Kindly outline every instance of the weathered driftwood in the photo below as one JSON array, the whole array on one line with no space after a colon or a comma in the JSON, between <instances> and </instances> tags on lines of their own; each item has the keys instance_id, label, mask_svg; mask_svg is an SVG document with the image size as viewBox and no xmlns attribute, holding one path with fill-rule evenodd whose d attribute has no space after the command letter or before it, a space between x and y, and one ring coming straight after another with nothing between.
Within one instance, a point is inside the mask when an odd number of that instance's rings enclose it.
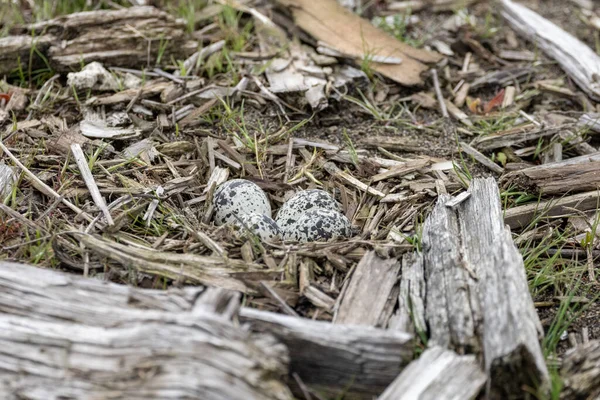
<instances>
[{"instance_id":1,"label":"weathered driftwood","mask_svg":"<svg viewBox=\"0 0 600 400\"><path fill-rule=\"evenodd\" d=\"M416 259L414 268L423 268L425 281L425 317L429 330L429 344L452 349L460 354L467 353L482 354L484 368L490 379L491 390L501 396L520 394L523 385L533 386L547 383L548 374L539 342L543 332L529 292L522 258L503 222L498 188L495 179L474 179L469 191L472 195L458 204L448 207L450 197L442 195L424 225L422 240L422 252Z\"/></svg>"},{"instance_id":2,"label":"weathered driftwood","mask_svg":"<svg viewBox=\"0 0 600 400\"><path fill-rule=\"evenodd\" d=\"M197 46L196 42L188 40L185 30L185 24L166 13L153 7L132 7L121 10L104 10L76 13L14 29L15 35L0 39L0 74L7 74L19 67L19 62L24 68L29 67L30 57L33 68L46 67L45 62L35 54L38 52L46 58L53 69L57 71L68 71L79 68L81 64L93 61L125 67L138 67L155 64L159 54L163 48L162 61L169 61L171 56L182 58L194 52ZM106 40L108 31L111 40Z\"/></svg>"},{"instance_id":3,"label":"weathered driftwood","mask_svg":"<svg viewBox=\"0 0 600 400\"><path fill-rule=\"evenodd\" d=\"M524 229L536 219L541 219L573 215L578 213L597 209L600 205L600 191L592 191L545 201L511 208L505 211L504 220L507 225L512 229Z\"/></svg>"},{"instance_id":4,"label":"weathered driftwood","mask_svg":"<svg viewBox=\"0 0 600 400\"><path fill-rule=\"evenodd\" d=\"M226 320L237 317L239 304L221 291L204 293L204 288L188 287L163 291L134 288L27 266L19 264L0 263L0 315L7 314L35 320L68 322L73 329L81 325L113 327L125 323L133 325L137 321L146 321L152 318L157 323L165 316L170 316L168 321L185 319L191 326L196 323L195 314L220 313L220 319ZM366 399L381 393L413 357L413 347L411 336L405 333L360 326L333 325L329 323L290 317L258 310L242 308L239 317L259 337L265 332L270 332L288 347L291 358L290 374L297 374L305 384L315 388L326 388L335 393L345 393L348 398ZM282 349L275 344L271 344L274 353ZM268 352L257 356L268 357ZM253 372L249 377L253 377L259 372Z\"/></svg>"},{"instance_id":5,"label":"weathered driftwood","mask_svg":"<svg viewBox=\"0 0 600 400\"><path fill-rule=\"evenodd\" d=\"M600 341L596 340L576 347L565 355L560 373L564 386L561 398L566 399L579 399L594 400L600 398Z\"/></svg>"},{"instance_id":6,"label":"weathered driftwood","mask_svg":"<svg viewBox=\"0 0 600 400\"><path fill-rule=\"evenodd\" d=\"M393 383L388 387L378 400L417 399L422 400L455 399L467 400L475 398L482 388L486 380L486 376L475 357L471 355L461 356L452 351L435 346L428 349L416 360L409 364Z\"/></svg>"},{"instance_id":7,"label":"weathered driftwood","mask_svg":"<svg viewBox=\"0 0 600 400\"><path fill-rule=\"evenodd\" d=\"M352 325L339 325L326 322L309 320L260 311L254 309L244 308L240 311L240 320L249 323L251 330L269 332L287 345L290 353L290 371L298 374L304 382L317 390L335 396L344 393L344 398L371 398L381 393L397 376L405 365L412 360L414 348L411 335L402 332Z\"/></svg>"},{"instance_id":8,"label":"weathered driftwood","mask_svg":"<svg viewBox=\"0 0 600 400\"><path fill-rule=\"evenodd\" d=\"M369 251L363 257L354 271L347 287L343 294L333 321L337 324L353 324L385 327L390 317L397 299L397 292L394 294L394 289L397 285L401 264L396 258L385 259L377 255L376 251Z\"/></svg>"},{"instance_id":9,"label":"weathered driftwood","mask_svg":"<svg viewBox=\"0 0 600 400\"><path fill-rule=\"evenodd\" d=\"M600 153L596 153L567 159L563 161L545 164L523 169L509 173L503 177L507 184L516 184L522 187L535 190L536 192L547 195L554 195L572 192L590 191L600 187Z\"/></svg>"},{"instance_id":10,"label":"weathered driftwood","mask_svg":"<svg viewBox=\"0 0 600 400\"><path fill-rule=\"evenodd\" d=\"M255 335L234 325L226 316L214 313L229 303L228 296L213 294L200 302L198 309L165 311L134 308L135 297L127 298L133 290L92 280L75 279L60 273L19 264L2 262L0 266L0 335L4 350L0 356L0 392L3 398L47 399L52 398L85 398L172 399L186 397L209 399L251 398L268 399L292 399L291 392L283 382L288 362L287 350L270 335ZM164 294L153 300L165 299ZM116 305L126 300L128 304Z\"/></svg>"},{"instance_id":11,"label":"weathered driftwood","mask_svg":"<svg viewBox=\"0 0 600 400\"><path fill-rule=\"evenodd\" d=\"M423 263L417 262L418 256L415 252L403 255L402 264L401 276L398 300L398 307L394 315L390 320L389 325L389 329L393 329L418 335L425 335L427 330L425 319L425 302L426 286L424 278Z\"/></svg>"},{"instance_id":12,"label":"weathered driftwood","mask_svg":"<svg viewBox=\"0 0 600 400\"><path fill-rule=\"evenodd\" d=\"M600 100L600 84L597 79L600 74L600 57L587 45L575 37L533 11L522 5L509 0L502 0L502 15L516 32L528 40L533 42L550 57L554 59L569 76L591 97L596 100Z\"/></svg>"}]
</instances>

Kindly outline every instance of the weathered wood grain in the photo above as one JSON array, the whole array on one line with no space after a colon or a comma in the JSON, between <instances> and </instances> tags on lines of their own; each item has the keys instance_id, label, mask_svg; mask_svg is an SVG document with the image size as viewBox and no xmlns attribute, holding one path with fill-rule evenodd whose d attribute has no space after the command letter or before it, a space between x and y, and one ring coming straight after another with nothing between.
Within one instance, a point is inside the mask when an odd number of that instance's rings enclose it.
<instances>
[{"instance_id":1,"label":"weathered wood grain","mask_svg":"<svg viewBox=\"0 0 600 400\"><path fill-rule=\"evenodd\" d=\"M556 218L562 216L574 215L579 211L583 211L596 210L600 205L600 191L592 191L569 196L565 196L557 199L553 199L511 208L505 211L504 220L507 225L512 229L522 229L526 227L538 218L542 220L549 218Z\"/></svg>"},{"instance_id":2,"label":"weathered wood grain","mask_svg":"<svg viewBox=\"0 0 600 400\"><path fill-rule=\"evenodd\" d=\"M475 398L481 390L486 380L486 376L473 354L461 356L452 351L437 347L433 347L428 349L416 360L407 366L404 370L377 400L417 399L422 400L457 399L466 400Z\"/></svg>"},{"instance_id":3,"label":"weathered wood grain","mask_svg":"<svg viewBox=\"0 0 600 400\"><path fill-rule=\"evenodd\" d=\"M425 304L425 316L429 330L429 345L437 345L454 350L460 354L468 353L482 354L484 369L489 377L491 390L501 396L506 396L522 394L522 385L534 386L548 382L548 374L539 342L543 332L529 292L522 258L503 222L498 188L495 179L473 179L469 198L452 208L445 205L451 198L442 194L424 225L422 241L422 257L416 258L415 263L422 263L426 285Z\"/></svg>"},{"instance_id":4,"label":"weathered wood grain","mask_svg":"<svg viewBox=\"0 0 600 400\"><path fill-rule=\"evenodd\" d=\"M502 0L502 15L519 35L532 42L550 57L556 61L561 67L578 85L582 90L595 100L600 100L600 83L596 80L600 72L600 58L591 48L571 34L565 31L550 21L524 6L509 0Z\"/></svg>"},{"instance_id":5,"label":"weathered wood grain","mask_svg":"<svg viewBox=\"0 0 600 400\"><path fill-rule=\"evenodd\" d=\"M394 258L384 259L377 255L375 251L369 251L362 258L353 273L341 300L333 321L337 324L350 324L374 326L385 326L393 311L393 307L389 307L388 302L396 303L396 296L392 296L393 290L397 283L401 266L400 261Z\"/></svg>"},{"instance_id":6,"label":"weathered wood grain","mask_svg":"<svg viewBox=\"0 0 600 400\"><path fill-rule=\"evenodd\" d=\"M4 347L0 355L0 397L15 399L79 398L178 399L185 397L209 399L255 398L260 399L291 399L292 395L284 381L289 361L286 348L268 334L255 335L234 325L228 317L203 309L166 311L129 307L131 289L98 281L75 279L60 273L19 264L1 262L0 268L0 341ZM217 311L222 303L230 304L227 296L217 295L198 303ZM153 300L166 300L170 309L178 300L168 301L163 294Z\"/></svg>"},{"instance_id":7,"label":"weathered wood grain","mask_svg":"<svg viewBox=\"0 0 600 400\"><path fill-rule=\"evenodd\" d=\"M136 7L119 10L100 10L75 13L50 20L15 28L10 36L0 39L0 74L7 74L18 68L19 62L26 70L31 56L32 66L38 68L47 66L42 58L36 56L36 51L43 55L48 61L50 67L59 72L78 70L82 63L89 63L93 61L124 67L139 67L155 64L163 46L162 60L167 61L173 58L184 58L197 50L196 42L188 40L184 24L167 13L150 6ZM109 31L110 40L106 40Z\"/></svg>"},{"instance_id":8,"label":"weathered wood grain","mask_svg":"<svg viewBox=\"0 0 600 400\"><path fill-rule=\"evenodd\" d=\"M539 193L547 195L553 195L594 190L600 188L600 151L596 153L567 159L563 161L550 163L523 169L509 173L502 178L507 185L516 184L523 188L532 189Z\"/></svg>"},{"instance_id":9,"label":"weathered wood grain","mask_svg":"<svg viewBox=\"0 0 600 400\"><path fill-rule=\"evenodd\" d=\"M113 327L122 325L133 326L150 321L157 324L172 321L176 326L183 319L191 326L197 325L195 317L218 312L220 320L236 319L239 305L234 294L222 291L205 293L205 289L200 287L185 287L164 291L134 288L37 268L20 264L0 263L0 315L16 316L31 320L68 323L70 327L87 326ZM363 326L333 325L329 323L285 316L253 309L241 308L239 318L250 331L243 330L249 338L261 338L265 332L267 337L274 336L289 349L283 353L291 355L290 374L296 373L310 387L321 389L326 388L333 394L345 394L345 398L368 399L381 393L413 358L414 348L411 335L397 331L390 331ZM268 361L269 352L255 353ZM278 344L271 344L274 352L281 350ZM252 372L251 377L259 372Z\"/></svg>"},{"instance_id":10,"label":"weathered wood grain","mask_svg":"<svg viewBox=\"0 0 600 400\"><path fill-rule=\"evenodd\" d=\"M344 398L354 399L356 398L369 399L380 394L412 359L414 348L411 335L401 332L354 325L337 325L322 321L315 321L245 308L240 311L240 320L249 323L251 330L258 332L268 332L276 337L288 347L290 354L290 371L298 374L305 383L318 391L327 393L334 397L344 394Z\"/></svg>"},{"instance_id":11,"label":"weathered wood grain","mask_svg":"<svg viewBox=\"0 0 600 400\"><path fill-rule=\"evenodd\" d=\"M564 388L561 394L561 399L584 399L591 400L600 398L600 341L596 340L576 347L567 353L564 358L560 374L564 384Z\"/></svg>"}]
</instances>

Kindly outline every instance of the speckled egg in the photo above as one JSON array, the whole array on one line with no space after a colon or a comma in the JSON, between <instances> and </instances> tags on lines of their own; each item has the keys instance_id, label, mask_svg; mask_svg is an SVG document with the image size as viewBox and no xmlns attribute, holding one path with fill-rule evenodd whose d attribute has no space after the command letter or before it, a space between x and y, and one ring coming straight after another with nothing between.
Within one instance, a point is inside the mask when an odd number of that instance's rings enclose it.
<instances>
[{"instance_id":1,"label":"speckled egg","mask_svg":"<svg viewBox=\"0 0 600 400\"><path fill-rule=\"evenodd\" d=\"M215 211L213 219L216 225L221 225L236 222L235 216L240 217L252 213L271 217L271 207L267 196L259 186L250 181L242 179L233 179L222 184L215 190L213 198L214 210Z\"/></svg>"},{"instance_id":2,"label":"speckled egg","mask_svg":"<svg viewBox=\"0 0 600 400\"><path fill-rule=\"evenodd\" d=\"M279 227L275 221L269 217L261 214L253 213L250 214L242 215L239 220L234 221L234 225L238 226L242 235L249 230L263 241L273 241L281 238L281 232Z\"/></svg>"},{"instance_id":3,"label":"speckled egg","mask_svg":"<svg viewBox=\"0 0 600 400\"><path fill-rule=\"evenodd\" d=\"M293 224L297 221L298 217L306 211L315 208L319 208L341 212L341 206L328 192L318 189L312 189L299 192L285 202L280 209L277 215L276 220L279 225L284 231L288 225Z\"/></svg>"},{"instance_id":4,"label":"speckled egg","mask_svg":"<svg viewBox=\"0 0 600 400\"><path fill-rule=\"evenodd\" d=\"M283 239L288 240L302 242L325 241L339 237L350 237L352 234L352 227L350 222L347 217L338 211L319 208L312 208L299 215L295 222L289 224L285 227L281 227Z\"/></svg>"}]
</instances>

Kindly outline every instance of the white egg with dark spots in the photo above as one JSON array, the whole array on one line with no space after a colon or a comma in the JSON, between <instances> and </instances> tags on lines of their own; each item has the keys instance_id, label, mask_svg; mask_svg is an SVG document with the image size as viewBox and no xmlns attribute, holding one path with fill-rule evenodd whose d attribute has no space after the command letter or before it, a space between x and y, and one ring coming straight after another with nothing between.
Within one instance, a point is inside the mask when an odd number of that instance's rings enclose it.
<instances>
[{"instance_id":1,"label":"white egg with dark spots","mask_svg":"<svg viewBox=\"0 0 600 400\"><path fill-rule=\"evenodd\" d=\"M256 213L252 213L240 216L240 219L235 221L234 224L239 228L239 232L243 235L250 233L259 237L261 241L273 241L282 237L280 229L274 220L269 217L268 216Z\"/></svg>"},{"instance_id":2,"label":"white egg with dark spots","mask_svg":"<svg viewBox=\"0 0 600 400\"><path fill-rule=\"evenodd\" d=\"M318 189L312 189L299 192L285 202L280 209L277 215L276 220L279 226L284 230L291 224L293 224L298 220L299 216L310 209L317 208L341 212L341 206L330 194L325 191Z\"/></svg>"},{"instance_id":3,"label":"white egg with dark spots","mask_svg":"<svg viewBox=\"0 0 600 400\"><path fill-rule=\"evenodd\" d=\"M281 228L282 230L283 239L293 241L302 242L325 241L337 238L346 238L352 236L352 227L350 222L346 216L339 212L334 210L318 208L311 208L298 216L295 221Z\"/></svg>"},{"instance_id":4,"label":"white egg with dark spots","mask_svg":"<svg viewBox=\"0 0 600 400\"><path fill-rule=\"evenodd\" d=\"M222 184L216 189L213 196L214 214L213 219L216 225L221 225L236 222L236 216L240 218L245 215L254 213L271 217L271 207L267 196L261 188L253 182L242 179L233 179Z\"/></svg>"}]
</instances>

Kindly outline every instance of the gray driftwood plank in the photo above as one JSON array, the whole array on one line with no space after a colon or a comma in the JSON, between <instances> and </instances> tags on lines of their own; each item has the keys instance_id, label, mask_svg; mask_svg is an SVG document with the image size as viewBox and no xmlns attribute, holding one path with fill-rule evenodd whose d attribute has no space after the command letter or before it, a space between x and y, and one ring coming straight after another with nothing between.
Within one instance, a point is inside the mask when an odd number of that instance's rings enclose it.
<instances>
[{"instance_id":1,"label":"gray driftwood plank","mask_svg":"<svg viewBox=\"0 0 600 400\"><path fill-rule=\"evenodd\" d=\"M597 79L600 74L600 58L591 48L571 34L565 31L550 21L524 6L509 0L502 0L502 15L519 35L532 42L550 57L554 59L561 67L578 85L584 91L595 100L600 100L600 84Z\"/></svg>"},{"instance_id":2,"label":"gray driftwood plank","mask_svg":"<svg viewBox=\"0 0 600 400\"><path fill-rule=\"evenodd\" d=\"M156 321L155 330L171 320L176 325L185 321L189 326L223 335L221 325L230 324L228 320L237 316L239 303L235 301L236 296L222 291L204 293L204 289L193 287L181 288L164 291L134 288L13 263L0 262L0 316L21 317L28 320L69 323L69 327L88 326L114 327L124 324L132 327ZM251 331L244 331L247 338L255 338L262 344L273 336L289 348L291 374L296 373L307 384L315 388L327 387L336 394L344 393L347 399L369 399L381 393L413 358L414 347L411 334L360 326L334 325L324 322L295 318L252 309L242 308L239 316ZM240 374L247 373L249 379L257 378L264 363L270 362L272 378L263 377L264 385L279 386L277 365L287 359L288 350L276 343L269 343L269 348L247 353L250 361L254 361L254 355L263 359L253 372L244 371L247 365L240 359ZM206 314L224 322L214 328L202 322ZM233 396L229 398L252 398L241 392L240 397ZM179 332L174 338L175 345L183 334ZM213 338L215 346L222 346L222 341ZM235 353L244 349L240 343ZM117 360L120 351L112 355ZM208 346L203 351L212 351Z\"/></svg>"},{"instance_id":3,"label":"gray driftwood plank","mask_svg":"<svg viewBox=\"0 0 600 400\"><path fill-rule=\"evenodd\" d=\"M549 377L539 343L543 331L529 292L522 258L503 222L498 188L495 179L474 179L470 188L471 197L452 208L445 204L451 199L446 195L440 196L436 205L424 225L422 243L422 257L416 259L415 263L422 263L426 285L425 304L425 315L429 330L429 345L437 345L454 350L460 354L468 353L482 354L484 369L490 378L491 389L501 396L521 394L522 385L545 384Z\"/></svg>"},{"instance_id":4,"label":"gray driftwood plank","mask_svg":"<svg viewBox=\"0 0 600 400\"><path fill-rule=\"evenodd\" d=\"M374 251L369 251L363 257L357 266L343 295L333 322L339 324L351 324L375 326L385 326L394 308L388 306L388 302L396 303L396 296L391 296L397 283L401 266L400 260L393 258L383 259Z\"/></svg>"},{"instance_id":5,"label":"gray driftwood plank","mask_svg":"<svg viewBox=\"0 0 600 400\"><path fill-rule=\"evenodd\" d=\"M411 335L401 332L354 325L339 325L293 317L246 308L240 310L240 320L250 323L251 330L269 332L286 344L290 352L290 371L298 374L305 383L320 391L325 392L335 397L343 393L345 398L353 399L358 398L369 399L380 394L397 376L405 365L411 361L414 353L414 346Z\"/></svg>"},{"instance_id":6,"label":"gray driftwood plank","mask_svg":"<svg viewBox=\"0 0 600 400\"><path fill-rule=\"evenodd\" d=\"M565 196L558 199L553 199L537 203L514 207L506 210L504 218L505 223L512 229L521 229L525 228L537 218L548 218L573 215L580 211L596 210L600 205L600 191L592 191L569 196Z\"/></svg>"},{"instance_id":7,"label":"gray driftwood plank","mask_svg":"<svg viewBox=\"0 0 600 400\"><path fill-rule=\"evenodd\" d=\"M595 340L576 347L567 353L564 358L560 374L564 384L564 389L560 397L567 400L574 399L600 399L600 341Z\"/></svg>"},{"instance_id":8,"label":"gray driftwood plank","mask_svg":"<svg viewBox=\"0 0 600 400\"><path fill-rule=\"evenodd\" d=\"M134 297L126 296L133 291L116 285L108 285L98 281L74 279L58 272L17 264L2 262L0 266L0 340L3 350L0 355L0 397L8 399L97 398L156 399L200 398L205 399L292 399L291 392L284 382L289 362L287 349L269 334L255 335L234 325L226 316L202 309L161 311L133 307ZM198 303L215 311L225 304L238 303L235 298L212 295ZM165 307L170 309L181 300L176 299ZM155 300L169 300L160 294Z\"/></svg>"},{"instance_id":9,"label":"gray driftwood plank","mask_svg":"<svg viewBox=\"0 0 600 400\"><path fill-rule=\"evenodd\" d=\"M425 306L424 301L426 292L426 286L424 278L423 264L421 260L422 255L415 253L411 253L403 255L400 285L398 300L398 307L396 312L390 320L389 329L393 329L411 333L414 335L421 335L426 334L427 330L425 319Z\"/></svg>"},{"instance_id":10,"label":"gray driftwood plank","mask_svg":"<svg viewBox=\"0 0 600 400\"><path fill-rule=\"evenodd\" d=\"M461 356L452 351L437 347L433 347L428 349L416 360L407 366L404 370L377 400L410 400L414 399L423 400L456 399L467 400L475 398L482 388L486 381L486 376L474 355L465 355Z\"/></svg>"},{"instance_id":11,"label":"gray driftwood plank","mask_svg":"<svg viewBox=\"0 0 600 400\"><path fill-rule=\"evenodd\" d=\"M562 194L570 192L577 192L594 190L600 187L600 153L596 153L567 159L563 161L550 163L532 167L509 173L502 178L509 183L516 183L521 187L530 188L541 194L552 195Z\"/></svg>"}]
</instances>

